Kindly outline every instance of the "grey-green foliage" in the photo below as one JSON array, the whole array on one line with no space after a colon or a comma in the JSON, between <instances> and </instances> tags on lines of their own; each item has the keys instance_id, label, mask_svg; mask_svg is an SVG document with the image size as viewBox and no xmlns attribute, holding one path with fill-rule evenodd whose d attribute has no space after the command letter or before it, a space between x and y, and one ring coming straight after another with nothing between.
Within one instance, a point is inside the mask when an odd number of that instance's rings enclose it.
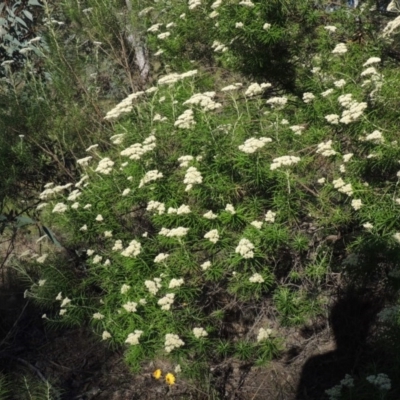
<instances>
[{"instance_id":1,"label":"grey-green foliage","mask_svg":"<svg viewBox=\"0 0 400 400\"><path fill-rule=\"evenodd\" d=\"M29 31L29 24L34 21L34 17L31 11L32 7L42 7L38 0L29 0L28 2L20 0L11 5L7 5L5 2L0 4L0 37L2 44L0 45L6 52L8 56L12 56L14 52L26 48L29 43L25 41L26 36Z\"/></svg>"}]
</instances>

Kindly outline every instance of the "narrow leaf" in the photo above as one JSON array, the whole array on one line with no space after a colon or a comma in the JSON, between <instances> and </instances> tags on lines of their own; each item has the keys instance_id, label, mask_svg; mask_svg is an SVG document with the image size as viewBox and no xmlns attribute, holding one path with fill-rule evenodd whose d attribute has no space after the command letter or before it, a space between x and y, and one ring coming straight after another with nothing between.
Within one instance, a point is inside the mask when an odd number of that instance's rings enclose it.
<instances>
[{"instance_id":1,"label":"narrow leaf","mask_svg":"<svg viewBox=\"0 0 400 400\"><path fill-rule=\"evenodd\" d=\"M53 243L55 245L58 247L63 247L59 241L56 238L51 230L45 226L42 226L43 229L45 233L50 239Z\"/></svg>"}]
</instances>

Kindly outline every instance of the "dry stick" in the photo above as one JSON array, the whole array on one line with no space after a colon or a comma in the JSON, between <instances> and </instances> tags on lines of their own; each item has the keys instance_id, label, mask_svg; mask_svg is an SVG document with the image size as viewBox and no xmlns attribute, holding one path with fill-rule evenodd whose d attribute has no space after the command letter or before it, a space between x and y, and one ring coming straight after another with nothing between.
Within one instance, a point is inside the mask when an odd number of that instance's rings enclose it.
<instances>
[{"instance_id":1,"label":"dry stick","mask_svg":"<svg viewBox=\"0 0 400 400\"><path fill-rule=\"evenodd\" d=\"M51 386L50 384L38 368L35 367L31 364L25 360L20 358L16 357L9 356L9 358L13 359L25 365L39 376L39 377L47 386L48 384L50 388Z\"/></svg>"}]
</instances>

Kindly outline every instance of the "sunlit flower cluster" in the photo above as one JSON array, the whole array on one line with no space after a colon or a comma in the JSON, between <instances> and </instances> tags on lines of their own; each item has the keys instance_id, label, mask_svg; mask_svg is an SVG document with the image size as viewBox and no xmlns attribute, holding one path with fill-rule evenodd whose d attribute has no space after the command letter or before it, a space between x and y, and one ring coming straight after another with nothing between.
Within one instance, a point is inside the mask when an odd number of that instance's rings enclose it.
<instances>
[{"instance_id":1,"label":"sunlit flower cluster","mask_svg":"<svg viewBox=\"0 0 400 400\"><path fill-rule=\"evenodd\" d=\"M122 251L121 254L122 255L126 257L135 257L140 254L141 250L141 246L140 242L136 241L137 240L132 240L129 244L127 248Z\"/></svg>"},{"instance_id":2,"label":"sunlit flower cluster","mask_svg":"<svg viewBox=\"0 0 400 400\"><path fill-rule=\"evenodd\" d=\"M332 50L332 54L343 54L347 52L348 50L345 43L340 43L335 46L336 47Z\"/></svg>"},{"instance_id":3,"label":"sunlit flower cluster","mask_svg":"<svg viewBox=\"0 0 400 400\"><path fill-rule=\"evenodd\" d=\"M296 164L300 161L300 158L295 156L283 156L274 159L270 167L271 170L274 170L279 168L283 166L290 166Z\"/></svg>"},{"instance_id":4,"label":"sunlit flower cluster","mask_svg":"<svg viewBox=\"0 0 400 400\"><path fill-rule=\"evenodd\" d=\"M353 191L352 187L350 183L348 184L345 183L342 178L340 178L333 181L334 188L338 190L340 192L345 194L349 196L351 196L353 195Z\"/></svg>"},{"instance_id":5,"label":"sunlit flower cluster","mask_svg":"<svg viewBox=\"0 0 400 400\"><path fill-rule=\"evenodd\" d=\"M186 236L189 229L189 228L180 227L169 229L163 227L160 231L159 234L160 235L168 237L181 237Z\"/></svg>"},{"instance_id":6,"label":"sunlit flower cluster","mask_svg":"<svg viewBox=\"0 0 400 400\"><path fill-rule=\"evenodd\" d=\"M266 143L268 143L272 142L272 139L267 137L262 137L260 138L251 138L246 140L243 145L238 146L239 150L249 154L253 153L257 150L265 146Z\"/></svg>"},{"instance_id":7,"label":"sunlit flower cluster","mask_svg":"<svg viewBox=\"0 0 400 400\"><path fill-rule=\"evenodd\" d=\"M112 170L114 163L110 158L106 157L99 161L99 163L95 171L105 175L109 175Z\"/></svg>"},{"instance_id":8,"label":"sunlit flower cluster","mask_svg":"<svg viewBox=\"0 0 400 400\"><path fill-rule=\"evenodd\" d=\"M303 99L304 103L308 103L312 102L315 98L315 95L313 93L309 92L305 92L303 95Z\"/></svg>"},{"instance_id":9,"label":"sunlit flower cluster","mask_svg":"<svg viewBox=\"0 0 400 400\"><path fill-rule=\"evenodd\" d=\"M184 279L182 278L178 279L174 278L170 281L168 288L171 289L177 288L183 285L184 283Z\"/></svg>"},{"instance_id":10,"label":"sunlit flower cluster","mask_svg":"<svg viewBox=\"0 0 400 400\"><path fill-rule=\"evenodd\" d=\"M257 338L257 342L258 342L269 339L272 333L272 329L266 328L268 329L262 328L260 328L258 334Z\"/></svg>"},{"instance_id":11,"label":"sunlit flower cluster","mask_svg":"<svg viewBox=\"0 0 400 400\"><path fill-rule=\"evenodd\" d=\"M161 309L166 311L170 310L171 306L174 302L175 293L167 293L165 296L158 300L157 304L161 306Z\"/></svg>"},{"instance_id":12,"label":"sunlit flower cluster","mask_svg":"<svg viewBox=\"0 0 400 400\"><path fill-rule=\"evenodd\" d=\"M212 100L215 96L217 92L205 92L203 93L198 93L193 95L187 100L182 104L185 105L198 105L203 108L203 110L207 111L210 110L214 110L219 108L223 105Z\"/></svg>"},{"instance_id":13,"label":"sunlit flower cluster","mask_svg":"<svg viewBox=\"0 0 400 400\"><path fill-rule=\"evenodd\" d=\"M119 116L123 114L128 113L132 110L133 106L132 105L132 101L138 98L144 94L146 92L140 91L139 92L133 93L131 94L114 107L113 109L108 112L104 118L105 119L109 120L110 119L115 119L119 117Z\"/></svg>"},{"instance_id":14,"label":"sunlit flower cluster","mask_svg":"<svg viewBox=\"0 0 400 400\"><path fill-rule=\"evenodd\" d=\"M185 192L191 190L194 184L198 184L202 183L203 179L202 175L201 174L197 169L196 167L189 167L186 172L185 177L183 183L186 184Z\"/></svg>"},{"instance_id":15,"label":"sunlit flower cluster","mask_svg":"<svg viewBox=\"0 0 400 400\"><path fill-rule=\"evenodd\" d=\"M154 135L153 134L146 138L143 142L143 144L139 143L136 143L121 151L120 155L128 157L133 160L139 160L143 155L152 150L156 147L156 139Z\"/></svg>"},{"instance_id":16,"label":"sunlit flower cluster","mask_svg":"<svg viewBox=\"0 0 400 400\"><path fill-rule=\"evenodd\" d=\"M199 339L199 338L208 336L208 335L207 331L204 328L200 327L196 327L192 329L194 336Z\"/></svg>"},{"instance_id":17,"label":"sunlit flower cluster","mask_svg":"<svg viewBox=\"0 0 400 400\"><path fill-rule=\"evenodd\" d=\"M235 252L240 254L243 258L253 258L254 256L254 251L253 253L254 246L248 239L242 238L244 239L241 239L238 245L235 250Z\"/></svg>"},{"instance_id":18,"label":"sunlit flower cluster","mask_svg":"<svg viewBox=\"0 0 400 400\"><path fill-rule=\"evenodd\" d=\"M161 278L155 278L152 280L147 280L144 282L146 287L151 294L156 295L162 285L161 284Z\"/></svg>"},{"instance_id":19,"label":"sunlit flower cluster","mask_svg":"<svg viewBox=\"0 0 400 400\"><path fill-rule=\"evenodd\" d=\"M318 153L325 157L328 157L336 154L336 152L332 147L332 140L329 140L329 141L318 144L317 147L316 153Z\"/></svg>"},{"instance_id":20,"label":"sunlit flower cluster","mask_svg":"<svg viewBox=\"0 0 400 400\"><path fill-rule=\"evenodd\" d=\"M137 311L137 303L135 302L128 302L122 306L127 312L133 313Z\"/></svg>"},{"instance_id":21,"label":"sunlit flower cluster","mask_svg":"<svg viewBox=\"0 0 400 400\"><path fill-rule=\"evenodd\" d=\"M219 234L217 229L213 229L204 235L204 238L207 239L213 243L217 243L219 239Z\"/></svg>"},{"instance_id":22,"label":"sunlit flower cluster","mask_svg":"<svg viewBox=\"0 0 400 400\"><path fill-rule=\"evenodd\" d=\"M269 209L265 216L265 221L270 223L274 223L275 221L276 213L270 210Z\"/></svg>"},{"instance_id":23,"label":"sunlit flower cluster","mask_svg":"<svg viewBox=\"0 0 400 400\"><path fill-rule=\"evenodd\" d=\"M249 279L250 282L253 283L263 283L264 281L264 279L261 274L257 273L254 273Z\"/></svg>"},{"instance_id":24,"label":"sunlit flower cluster","mask_svg":"<svg viewBox=\"0 0 400 400\"><path fill-rule=\"evenodd\" d=\"M125 343L132 345L138 345L139 343L139 339L140 337L143 333L143 331L139 330L135 330L134 333L130 333L125 341Z\"/></svg>"},{"instance_id":25,"label":"sunlit flower cluster","mask_svg":"<svg viewBox=\"0 0 400 400\"><path fill-rule=\"evenodd\" d=\"M184 204L177 208L169 207L167 213L169 214L173 214L182 215L189 214L191 211L189 206Z\"/></svg>"},{"instance_id":26,"label":"sunlit flower cluster","mask_svg":"<svg viewBox=\"0 0 400 400\"><path fill-rule=\"evenodd\" d=\"M217 53L220 52L226 52L228 49L229 48L222 43L216 40L215 40L212 45L211 47L215 50L213 51Z\"/></svg>"},{"instance_id":27,"label":"sunlit flower cluster","mask_svg":"<svg viewBox=\"0 0 400 400\"><path fill-rule=\"evenodd\" d=\"M283 108L286 104L288 100L287 97L281 96L283 97L273 97L267 100L266 103L270 105L274 108L279 109Z\"/></svg>"},{"instance_id":28,"label":"sunlit flower cluster","mask_svg":"<svg viewBox=\"0 0 400 400\"><path fill-rule=\"evenodd\" d=\"M181 74L176 73L172 73L160 78L158 81L158 85L171 84L175 83L184 79L188 77L191 77L197 74L198 70L192 70Z\"/></svg>"},{"instance_id":29,"label":"sunlit flower cluster","mask_svg":"<svg viewBox=\"0 0 400 400\"><path fill-rule=\"evenodd\" d=\"M264 89L268 88L272 86L270 83L262 83L261 85L257 83L253 83L246 89L245 94L245 96L251 97L262 93L264 90Z\"/></svg>"},{"instance_id":30,"label":"sunlit flower cluster","mask_svg":"<svg viewBox=\"0 0 400 400\"><path fill-rule=\"evenodd\" d=\"M196 121L194 119L194 115L193 110L189 109L185 111L184 111L177 119L174 124L177 128L182 129L188 129L196 125Z\"/></svg>"},{"instance_id":31,"label":"sunlit flower cluster","mask_svg":"<svg viewBox=\"0 0 400 400\"><path fill-rule=\"evenodd\" d=\"M165 337L165 344L164 344L166 353L169 353L176 348L178 348L184 345L185 343L180 339L178 335L174 334L166 334Z\"/></svg>"},{"instance_id":32,"label":"sunlit flower cluster","mask_svg":"<svg viewBox=\"0 0 400 400\"><path fill-rule=\"evenodd\" d=\"M140 188L145 184L151 181L154 181L163 177L163 174L157 170L153 170L146 172L146 173L142 179L140 180L139 187Z\"/></svg>"},{"instance_id":33,"label":"sunlit flower cluster","mask_svg":"<svg viewBox=\"0 0 400 400\"><path fill-rule=\"evenodd\" d=\"M146 210L149 211L154 211L158 212L159 215L163 214L165 211L165 207L164 203L158 202L159 201L150 200L147 205Z\"/></svg>"}]
</instances>

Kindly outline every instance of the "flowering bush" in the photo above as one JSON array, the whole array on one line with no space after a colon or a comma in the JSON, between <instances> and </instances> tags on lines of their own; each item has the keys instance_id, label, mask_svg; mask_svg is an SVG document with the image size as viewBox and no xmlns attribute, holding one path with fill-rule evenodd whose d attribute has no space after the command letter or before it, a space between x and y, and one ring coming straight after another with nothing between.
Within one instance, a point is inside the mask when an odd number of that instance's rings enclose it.
<instances>
[{"instance_id":1,"label":"flowering bush","mask_svg":"<svg viewBox=\"0 0 400 400\"><path fill-rule=\"evenodd\" d=\"M356 43L343 42L337 31L345 33L348 22L341 13L330 16L329 25L317 26L324 12L310 10L308 1L291 2L293 10L283 8L284 1L243 1L232 3L193 0L172 7L162 13L145 12L146 34L154 56L180 70L157 77L152 86L131 94L103 114L113 129L103 151L94 144L86 150L92 155L76 160L81 176L75 181L56 186L48 185L39 195L38 213L59 229L63 227L68 246L84 252L83 275L69 284L67 279L48 274L55 262L51 256L36 261L42 264L40 280L27 294L53 306L53 314L45 315L49 320L76 323L89 320L100 339L127 348L127 362L137 369L143 359L168 356L188 371L197 361L233 357L262 364L278 354L283 340L279 334L279 326L302 324L323 312L335 274L340 273L351 279L361 276L372 281L383 277L382 263L392 270L399 268L400 242L399 196L398 192L400 148L398 143L397 104L398 73L390 63L383 64L376 42L362 51ZM312 29L318 53L291 54L289 43L303 36L305 28ZM195 60L213 59L215 70L220 65L243 71L252 63L248 76L229 73L222 82ZM242 315L244 333L229 329L231 315ZM184 40L199 46L198 37L203 37L201 57L189 58L194 52ZM276 326L268 326L264 302L268 302L276 319ZM369 380L374 385L389 385L382 378ZM287 75L280 77L274 63L279 63L280 72L287 67ZM179 63L173 56L186 47ZM303 78L298 84L293 69ZM310 19L303 27L301 16ZM299 48L308 47L305 37ZM281 11L288 19L276 17Z\"/></svg>"}]
</instances>

